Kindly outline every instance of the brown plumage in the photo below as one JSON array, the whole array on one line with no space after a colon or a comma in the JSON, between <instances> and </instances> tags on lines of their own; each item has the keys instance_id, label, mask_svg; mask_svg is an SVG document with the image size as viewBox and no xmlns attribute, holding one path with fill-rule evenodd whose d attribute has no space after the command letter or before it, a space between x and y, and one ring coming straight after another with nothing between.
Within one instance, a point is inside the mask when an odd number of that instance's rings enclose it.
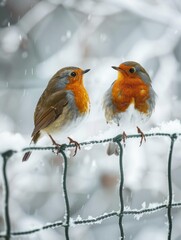
<instances>
[{"instance_id":1,"label":"brown plumage","mask_svg":"<svg viewBox=\"0 0 181 240\"><path fill-rule=\"evenodd\" d=\"M89 69L83 71L82 69L74 67L68 67L60 70L52 77L43 93L40 98L37 104L34 115L34 124L35 126L31 136L32 136L31 142L36 143L40 137L42 132L45 132L49 135L61 131L79 118L84 118L85 114L89 112L90 103L88 94L84 86L83 81L83 74L89 71ZM27 161L31 154L31 151L24 153L23 161ZM78 100L81 99L81 101Z\"/></svg>"}]
</instances>

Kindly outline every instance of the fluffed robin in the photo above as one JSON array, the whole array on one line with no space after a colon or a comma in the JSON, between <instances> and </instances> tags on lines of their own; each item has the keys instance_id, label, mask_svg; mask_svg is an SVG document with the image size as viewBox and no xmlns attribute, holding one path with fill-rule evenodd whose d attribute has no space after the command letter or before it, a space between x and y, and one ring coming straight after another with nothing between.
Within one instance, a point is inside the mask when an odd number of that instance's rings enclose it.
<instances>
[{"instance_id":1,"label":"fluffed robin","mask_svg":"<svg viewBox=\"0 0 181 240\"><path fill-rule=\"evenodd\" d=\"M90 69L85 70L75 67L67 67L61 69L52 77L43 93L40 98L37 104L34 115L34 129L32 133L32 138L31 142L36 143L40 137L43 133L47 133L51 139L53 144L58 145L53 138L52 135L62 131L66 131L67 128L74 123L78 122L78 120L83 118L90 110L90 102L88 94L84 86L83 81L83 74L87 73ZM25 161L30 157L31 151L25 153L22 160ZM69 138L70 142L72 142L78 145L78 143Z\"/></svg>"},{"instance_id":2,"label":"fluffed robin","mask_svg":"<svg viewBox=\"0 0 181 240\"><path fill-rule=\"evenodd\" d=\"M110 87L106 92L104 96L103 103L103 108L105 112L105 116L107 123L114 122L119 126L124 121L129 122L134 121L132 122L137 122L148 119L151 115L155 107L155 102L156 94L152 87L151 81L150 77L146 71L139 63L132 61L127 61L119 65L119 67L112 66L112 68L118 71L118 78L114 81ZM140 145L142 144L143 139L146 140L144 134L138 126L137 131L141 134L141 138ZM114 150L111 148L111 144L108 148L108 155L112 154ZM123 132L123 140L125 143L126 134L127 133Z\"/></svg>"}]
</instances>

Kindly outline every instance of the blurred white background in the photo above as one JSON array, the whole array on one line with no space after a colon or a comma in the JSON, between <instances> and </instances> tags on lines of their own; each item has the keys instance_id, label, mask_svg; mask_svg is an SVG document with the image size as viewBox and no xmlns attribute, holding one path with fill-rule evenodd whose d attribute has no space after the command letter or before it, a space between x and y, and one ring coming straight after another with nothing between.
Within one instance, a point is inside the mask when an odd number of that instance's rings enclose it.
<instances>
[{"instance_id":1,"label":"blurred white background","mask_svg":"<svg viewBox=\"0 0 181 240\"><path fill-rule=\"evenodd\" d=\"M116 0L43 0L0 0L0 152L10 148L17 149L28 146L33 126L33 113L37 102L52 75L61 68L67 66L76 66L84 69L91 68L90 72L85 75L85 85L89 93L91 101L91 113L83 123L71 133L75 140L82 141L112 137L122 132L115 126L106 126L102 108L102 98L105 91L116 78L117 74L111 67L124 61L131 60L137 61L146 68L152 79L153 87L157 94L157 102L155 111L145 128L146 132L155 127L155 131L181 132L180 120L181 112L181 0L136 0L132 1ZM21 163L22 153L15 154L8 164L8 174L11 195L10 207L12 230L26 230L46 223L63 219L64 213L64 204L61 187L62 159L49 152L34 152L29 161L25 163ZM75 158L70 157L68 173L68 187L72 217L76 219L79 214L83 218L90 216L95 217L106 212L119 209L118 185L119 179L119 165L117 156L107 157L106 152L107 145L98 145L88 149L81 149ZM128 140L124 152L125 185L124 192L125 206L140 209L143 205L148 207L150 203L164 203L168 196L167 179L167 160L169 149L169 139L151 138L139 148L139 140ZM143 216L139 221L132 216L125 216L124 221L126 239L140 240L144 239L167 240L167 224L166 209L151 215ZM117 218L111 218L97 225L76 226L70 229L71 240L118 239L120 235ZM173 178L174 201L181 201L181 192L180 173L181 169L180 156L181 156L180 141L175 146L172 170ZM64 230L60 228L40 232L31 236L20 237L17 239L64 239ZM180 227L181 211L173 209L173 240L181 240ZM0 231L4 230L3 217L2 183L1 178L0 187ZM50 145L49 141L45 136L44 142ZM60 142L67 142L67 139L60 139ZM136 129L132 129L130 133L136 133Z\"/></svg>"}]
</instances>

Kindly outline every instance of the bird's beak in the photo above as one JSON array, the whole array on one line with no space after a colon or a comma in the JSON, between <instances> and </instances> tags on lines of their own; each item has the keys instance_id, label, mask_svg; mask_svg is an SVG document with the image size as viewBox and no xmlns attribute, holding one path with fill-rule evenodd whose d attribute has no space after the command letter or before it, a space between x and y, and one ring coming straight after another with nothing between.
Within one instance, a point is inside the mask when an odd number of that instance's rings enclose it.
<instances>
[{"instance_id":1,"label":"bird's beak","mask_svg":"<svg viewBox=\"0 0 181 240\"><path fill-rule=\"evenodd\" d=\"M87 69L83 71L83 75L84 74L90 71L90 69Z\"/></svg>"},{"instance_id":2,"label":"bird's beak","mask_svg":"<svg viewBox=\"0 0 181 240\"><path fill-rule=\"evenodd\" d=\"M118 67L114 66L112 66L112 68L118 71L120 71L122 70Z\"/></svg>"}]
</instances>

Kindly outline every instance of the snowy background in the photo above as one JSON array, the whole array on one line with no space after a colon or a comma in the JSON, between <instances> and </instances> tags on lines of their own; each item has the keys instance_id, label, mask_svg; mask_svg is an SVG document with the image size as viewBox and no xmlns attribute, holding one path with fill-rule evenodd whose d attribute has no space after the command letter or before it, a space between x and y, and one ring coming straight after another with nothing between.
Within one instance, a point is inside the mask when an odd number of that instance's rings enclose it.
<instances>
[{"instance_id":1,"label":"snowy background","mask_svg":"<svg viewBox=\"0 0 181 240\"><path fill-rule=\"evenodd\" d=\"M52 75L61 68L67 66L77 66L83 69L91 68L90 72L85 75L85 85L89 93L91 101L91 113L79 127L69 134L79 142L94 139L102 139L119 134L121 130L114 125L110 126L106 125L102 108L102 98L105 91L116 78L117 74L110 66L119 65L122 61L132 60L140 62L147 70L152 78L153 86L158 96L155 111L147 124L143 128L145 132L153 131L176 132L181 132L180 117L181 113L181 0L136 0L132 1L116 0L43 0L0 0L0 153L10 148L20 150L29 144L33 125L33 114L37 101ZM62 159L49 152L33 152L29 162L21 163L22 152L14 155L8 163L8 175L11 196L10 207L12 230L25 230L51 222L63 219L64 213L64 204L61 187ZM90 216L95 217L106 212L119 209L118 185L119 179L119 169L118 158L114 156L108 157L106 153L107 144L81 150L74 158L70 157L68 169L68 190L70 201L71 215L75 220L79 215L83 218ZM167 177L167 161L169 150L169 139L157 138L149 138L146 143L139 147L139 140L128 140L124 152L125 185L124 190L125 206L137 209L147 206L151 203L164 203L168 196ZM138 220L132 216L124 217L126 239L143 240L162 240L167 239L167 223L166 210L150 215L144 216ZM72 240L118 239L120 235L117 217L106 220L102 224L78 226L70 229L70 235ZM173 180L174 201L181 201L181 184L180 180L181 168L180 156L181 156L180 139L175 145L172 170ZM19 238L20 240L27 239L49 240L64 239L64 229L58 228ZM181 240L180 225L181 213L177 208L173 213L173 240ZM2 178L0 178L0 231L4 231L3 217ZM51 145L49 139L45 137L38 145ZM131 129L129 133L136 133L136 129ZM60 138L60 143L68 140Z\"/></svg>"}]
</instances>

